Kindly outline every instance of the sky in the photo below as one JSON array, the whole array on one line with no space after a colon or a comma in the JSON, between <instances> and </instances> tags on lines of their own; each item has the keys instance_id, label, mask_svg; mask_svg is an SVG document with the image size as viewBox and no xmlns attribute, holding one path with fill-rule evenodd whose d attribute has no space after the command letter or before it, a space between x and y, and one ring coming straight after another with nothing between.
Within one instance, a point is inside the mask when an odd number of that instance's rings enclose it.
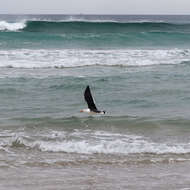
<instances>
[{"instance_id":1,"label":"sky","mask_svg":"<svg viewBox=\"0 0 190 190\"><path fill-rule=\"evenodd\" d=\"M0 0L0 14L190 14L190 0Z\"/></svg>"}]
</instances>

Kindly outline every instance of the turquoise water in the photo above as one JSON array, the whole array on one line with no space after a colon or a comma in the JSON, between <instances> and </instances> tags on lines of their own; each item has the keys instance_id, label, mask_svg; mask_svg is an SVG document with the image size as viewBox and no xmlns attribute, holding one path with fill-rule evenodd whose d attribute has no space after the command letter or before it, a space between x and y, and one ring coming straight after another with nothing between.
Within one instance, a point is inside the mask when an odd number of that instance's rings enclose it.
<instances>
[{"instance_id":1,"label":"turquoise water","mask_svg":"<svg viewBox=\"0 0 190 190\"><path fill-rule=\"evenodd\" d=\"M165 163L189 163L190 146L189 141L190 123L189 116L190 90L188 82L190 78L190 27L189 16L92 16L77 15L79 16L57 15L0 15L0 154L0 169L4 172L4 168L26 169L30 167L34 169L36 173L48 166L55 171L59 167L80 167L80 163L88 169L93 165L112 166L144 165L146 169L153 164L161 165L161 169ZM105 116L91 116L78 112L82 109L87 107L83 97L83 92L87 85L90 86L98 108L107 112ZM134 183L139 181L138 171L133 174ZM186 178L179 174L181 181L185 183ZM160 182L166 179L160 174ZM168 184L174 184L173 180L167 180ZM75 170L66 171L72 175ZM154 167L153 173L158 173ZM8 176L15 176L7 173Z\"/></svg>"},{"instance_id":2,"label":"turquoise water","mask_svg":"<svg viewBox=\"0 0 190 190\"><path fill-rule=\"evenodd\" d=\"M95 16L94 20L88 20L88 18L83 20L79 18L74 20L43 20L42 18L27 20L24 19L20 21L11 22L5 21L0 22L1 39L0 37L1 48L61 48L68 49L66 48L93 49L103 49L138 48L148 48L175 47L176 45L179 47L189 47L190 37L189 38L190 23L174 23L176 22L171 23L167 20L154 20L150 21L142 20L127 20L127 16L125 20L113 20L116 18L110 16L109 20L99 20Z\"/></svg>"}]
</instances>

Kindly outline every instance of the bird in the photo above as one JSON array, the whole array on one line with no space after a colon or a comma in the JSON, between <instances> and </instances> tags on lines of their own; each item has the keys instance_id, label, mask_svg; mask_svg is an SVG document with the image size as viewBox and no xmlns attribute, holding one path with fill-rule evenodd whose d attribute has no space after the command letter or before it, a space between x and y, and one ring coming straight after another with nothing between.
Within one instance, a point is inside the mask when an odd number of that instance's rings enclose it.
<instances>
[{"instance_id":1,"label":"bird","mask_svg":"<svg viewBox=\"0 0 190 190\"><path fill-rule=\"evenodd\" d=\"M84 93L84 98L88 106L88 107L87 109L83 109L79 111L82 112L83 112L91 114L105 114L106 112L107 111L102 111L98 110L94 102L91 92L89 85L88 85L85 90Z\"/></svg>"}]
</instances>

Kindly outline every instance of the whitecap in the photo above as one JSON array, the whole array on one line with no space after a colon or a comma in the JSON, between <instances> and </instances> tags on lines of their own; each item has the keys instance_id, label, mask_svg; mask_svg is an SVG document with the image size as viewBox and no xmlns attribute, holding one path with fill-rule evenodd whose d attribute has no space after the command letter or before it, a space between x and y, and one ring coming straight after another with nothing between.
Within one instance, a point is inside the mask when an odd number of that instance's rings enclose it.
<instances>
[{"instance_id":1,"label":"whitecap","mask_svg":"<svg viewBox=\"0 0 190 190\"><path fill-rule=\"evenodd\" d=\"M26 26L25 22L16 22L12 23L4 21L0 21L0 31L5 31L3 30L12 31L17 31L22 29Z\"/></svg>"},{"instance_id":2,"label":"whitecap","mask_svg":"<svg viewBox=\"0 0 190 190\"><path fill-rule=\"evenodd\" d=\"M130 66L139 67L145 66L168 65L172 65L179 64L190 61L190 49L161 49L151 50L147 49L143 50L131 50L127 49L115 50L92 50L70 49L40 49L36 50L28 49L16 49L14 50L0 50L0 67L26 68L56 68L75 67L92 66L96 65L105 66L122 66L126 67Z\"/></svg>"}]
</instances>

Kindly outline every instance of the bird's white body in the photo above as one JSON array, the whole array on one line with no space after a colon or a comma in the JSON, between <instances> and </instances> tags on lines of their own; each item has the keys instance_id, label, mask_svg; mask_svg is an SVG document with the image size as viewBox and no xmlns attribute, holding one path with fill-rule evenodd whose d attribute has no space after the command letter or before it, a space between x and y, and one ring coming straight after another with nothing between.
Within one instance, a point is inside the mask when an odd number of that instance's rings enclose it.
<instances>
[{"instance_id":1,"label":"bird's white body","mask_svg":"<svg viewBox=\"0 0 190 190\"><path fill-rule=\"evenodd\" d=\"M102 114L102 115L106 113L104 111L100 111L99 113L98 112L94 112L92 111L88 108L80 110L80 112L89 113L87 114Z\"/></svg>"},{"instance_id":2,"label":"bird's white body","mask_svg":"<svg viewBox=\"0 0 190 190\"><path fill-rule=\"evenodd\" d=\"M90 113L91 112L89 108L85 108L87 109L83 109L79 112Z\"/></svg>"}]
</instances>

